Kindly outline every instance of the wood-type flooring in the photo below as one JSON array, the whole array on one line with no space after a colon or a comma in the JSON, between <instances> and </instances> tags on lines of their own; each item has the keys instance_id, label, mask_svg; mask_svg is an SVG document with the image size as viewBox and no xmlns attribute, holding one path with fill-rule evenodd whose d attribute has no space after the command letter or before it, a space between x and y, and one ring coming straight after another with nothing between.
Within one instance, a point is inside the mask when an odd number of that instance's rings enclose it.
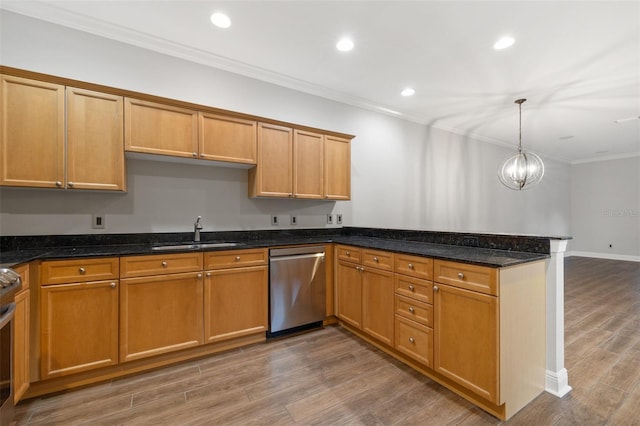
<instances>
[{"instance_id":1,"label":"wood-type flooring","mask_svg":"<svg viewBox=\"0 0 640 426\"><path fill-rule=\"evenodd\" d=\"M271 425L492 425L502 423L448 390L338 327L328 327L322 330L252 346L142 374L56 395L22 401L15 410L19 425ZM573 391L561 399L544 392L506 423L517 425L640 425L640 263L572 257L565 260L565 317L566 365Z\"/></svg>"}]
</instances>

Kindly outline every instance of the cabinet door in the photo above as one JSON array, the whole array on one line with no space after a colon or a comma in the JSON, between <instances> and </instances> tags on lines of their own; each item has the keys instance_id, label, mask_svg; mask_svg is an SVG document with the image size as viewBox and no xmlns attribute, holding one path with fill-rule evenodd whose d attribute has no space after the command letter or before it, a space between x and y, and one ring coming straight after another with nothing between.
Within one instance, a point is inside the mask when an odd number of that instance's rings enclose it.
<instances>
[{"instance_id":1,"label":"cabinet door","mask_svg":"<svg viewBox=\"0 0 640 426\"><path fill-rule=\"evenodd\" d=\"M67 91L67 187L75 189L95 189L124 191L126 188L123 137L123 97L69 87Z\"/></svg>"},{"instance_id":2,"label":"cabinet door","mask_svg":"<svg viewBox=\"0 0 640 426\"><path fill-rule=\"evenodd\" d=\"M292 197L293 185L293 132L291 128L262 123L258 123L258 161L257 166L249 171L249 195L253 197L259 196L270 197Z\"/></svg>"},{"instance_id":3,"label":"cabinet door","mask_svg":"<svg viewBox=\"0 0 640 426\"><path fill-rule=\"evenodd\" d=\"M439 284L434 287L434 368L437 372L490 401L498 403L499 364L498 318L498 304L497 297Z\"/></svg>"},{"instance_id":4,"label":"cabinet door","mask_svg":"<svg viewBox=\"0 0 640 426\"><path fill-rule=\"evenodd\" d=\"M20 292L15 298L16 307L14 319L14 351L13 356L14 402L16 403L22 398L29 387L30 383L30 331L30 290L28 289Z\"/></svg>"},{"instance_id":5,"label":"cabinet door","mask_svg":"<svg viewBox=\"0 0 640 426\"><path fill-rule=\"evenodd\" d=\"M201 159L250 164L256 164L257 150L257 125L256 121L247 120L231 117L206 113L199 113L199 145L200 149L199 154Z\"/></svg>"},{"instance_id":6,"label":"cabinet door","mask_svg":"<svg viewBox=\"0 0 640 426\"><path fill-rule=\"evenodd\" d=\"M324 192L327 199L344 200L349 200L351 192L351 178L350 140L326 135L324 146L324 174L325 188Z\"/></svg>"},{"instance_id":7,"label":"cabinet door","mask_svg":"<svg viewBox=\"0 0 640 426\"><path fill-rule=\"evenodd\" d=\"M207 272L204 284L204 311L205 343L214 342L257 333L266 333L268 323L268 275L266 266L253 267L211 271Z\"/></svg>"},{"instance_id":8,"label":"cabinet door","mask_svg":"<svg viewBox=\"0 0 640 426\"><path fill-rule=\"evenodd\" d=\"M360 329L362 326L362 282L361 273L358 265L342 261L339 261L336 270L336 278L337 316L342 320Z\"/></svg>"},{"instance_id":9,"label":"cabinet door","mask_svg":"<svg viewBox=\"0 0 640 426\"><path fill-rule=\"evenodd\" d=\"M83 283L46 286L40 289L41 303L41 378L45 379L79 372L116 364L118 363L118 288L117 281L99 281Z\"/></svg>"},{"instance_id":10,"label":"cabinet door","mask_svg":"<svg viewBox=\"0 0 640 426\"><path fill-rule=\"evenodd\" d=\"M10 76L1 75L0 98L2 103L0 117L0 185L27 187L62 187L64 179L64 86Z\"/></svg>"},{"instance_id":11,"label":"cabinet door","mask_svg":"<svg viewBox=\"0 0 640 426\"><path fill-rule=\"evenodd\" d=\"M198 115L196 111L178 107L128 98L125 98L125 150L129 151L183 157L197 158L198 154Z\"/></svg>"},{"instance_id":12,"label":"cabinet door","mask_svg":"<svg viewBox=\"0 0 640 426\"><path fill-rule=\"evenodd\" d=\"M394 340L394 291L393 274L394 273L365 267L362 276L362 330L379 340L388 345L393 346Z\"/></svg>"},{"instance_id":13,"label":"cabinet door","mask_svg":"<svg viewBox=\"0 0 640 426\"><path fill-rule=\"evenodd\" d=\"M296 130L294 132L294 146L293 150L294 158L294 168L293 189L294 197L299 198L320 199L324 198L323 166L324 148L324 136L320 134Z\"/></svg>"},{"instance_id":14,"label":"cabinet door","mask_svg":"<svg viewBox=\"0 0 640 426\"><path fill-rule=\"evenodd\" d=\"M121 362L129 361L200 345L203 343L203 282L201 273L184 273L178 274L125 279L121 279L120 304L120 356Z\"/></svg>"}]
</instances>

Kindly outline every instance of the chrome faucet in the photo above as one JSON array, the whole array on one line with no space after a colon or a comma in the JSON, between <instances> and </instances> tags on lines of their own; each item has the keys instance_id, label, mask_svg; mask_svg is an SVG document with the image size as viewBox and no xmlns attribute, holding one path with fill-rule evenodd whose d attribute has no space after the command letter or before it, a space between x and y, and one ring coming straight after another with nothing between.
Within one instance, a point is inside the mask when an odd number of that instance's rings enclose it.
<instances>
[{"instance_id":1,"label":"chrome faucet","mask_svg":"<svg viewBox=\"0 0 640 426\"><path fill-rule=\"evenodd\" d=\"M194 224L194 242L200 242L200 232L203 228L202 224L200 224L200 220L203 218L201 216L197 216L197 219L195 223Z\"/></svg>"}]
</instances>

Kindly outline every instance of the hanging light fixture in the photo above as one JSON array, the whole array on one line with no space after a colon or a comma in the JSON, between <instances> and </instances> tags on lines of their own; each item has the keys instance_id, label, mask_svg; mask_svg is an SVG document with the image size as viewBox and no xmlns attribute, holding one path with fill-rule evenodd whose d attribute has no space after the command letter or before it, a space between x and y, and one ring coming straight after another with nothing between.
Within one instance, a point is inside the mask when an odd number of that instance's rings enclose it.
<instances>
[{"instance_id":1,"label":"hanging light fixture","mask_svg":"<svg viewBox=\"0 0 640 426\"><path fill-rule=\"evenodd\" d=\"M519 99L513 102L519 105L519 139L518 152L501 162L498 171L499 180L507 187L514 190L523 190L535 185L541 181L544 174L544 165L542 159L533 152L522 150L522 105L527 99Z\"/></svg>"}]
</instances>

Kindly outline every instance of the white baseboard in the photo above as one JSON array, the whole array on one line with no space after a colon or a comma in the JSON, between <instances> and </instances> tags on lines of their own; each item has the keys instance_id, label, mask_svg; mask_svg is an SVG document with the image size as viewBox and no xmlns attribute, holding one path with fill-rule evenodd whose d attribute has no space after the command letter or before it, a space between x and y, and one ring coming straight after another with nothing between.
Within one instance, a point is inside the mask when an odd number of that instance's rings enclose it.
<instances>
[{"instance_id":1,"label":"white baseboard","mask_svg":"<svg viewBox=\"0 0 640 426\"><path fill-rule=\"evenodd\" d=\"M564 257L568 257L572 256L581 257L597 258L614 260L631 261L636 262L640 262L640 256L624 255L619 254L601 253L593 252L573 251L569 251L565 253Z\"/></svg>"},{"instance_id":2,"label":"white baseboard","mask_svg":"<svg viewBox=\"0 0 640 426\"><path fill-rule=\"evenodd\" d=\"M567 370L564 368L557 372L548 370L546 371L545 384L545 391L559 398L561 398L572 390L572 387L568 385L568 375Z\"/></svg>"}]
</instances>

